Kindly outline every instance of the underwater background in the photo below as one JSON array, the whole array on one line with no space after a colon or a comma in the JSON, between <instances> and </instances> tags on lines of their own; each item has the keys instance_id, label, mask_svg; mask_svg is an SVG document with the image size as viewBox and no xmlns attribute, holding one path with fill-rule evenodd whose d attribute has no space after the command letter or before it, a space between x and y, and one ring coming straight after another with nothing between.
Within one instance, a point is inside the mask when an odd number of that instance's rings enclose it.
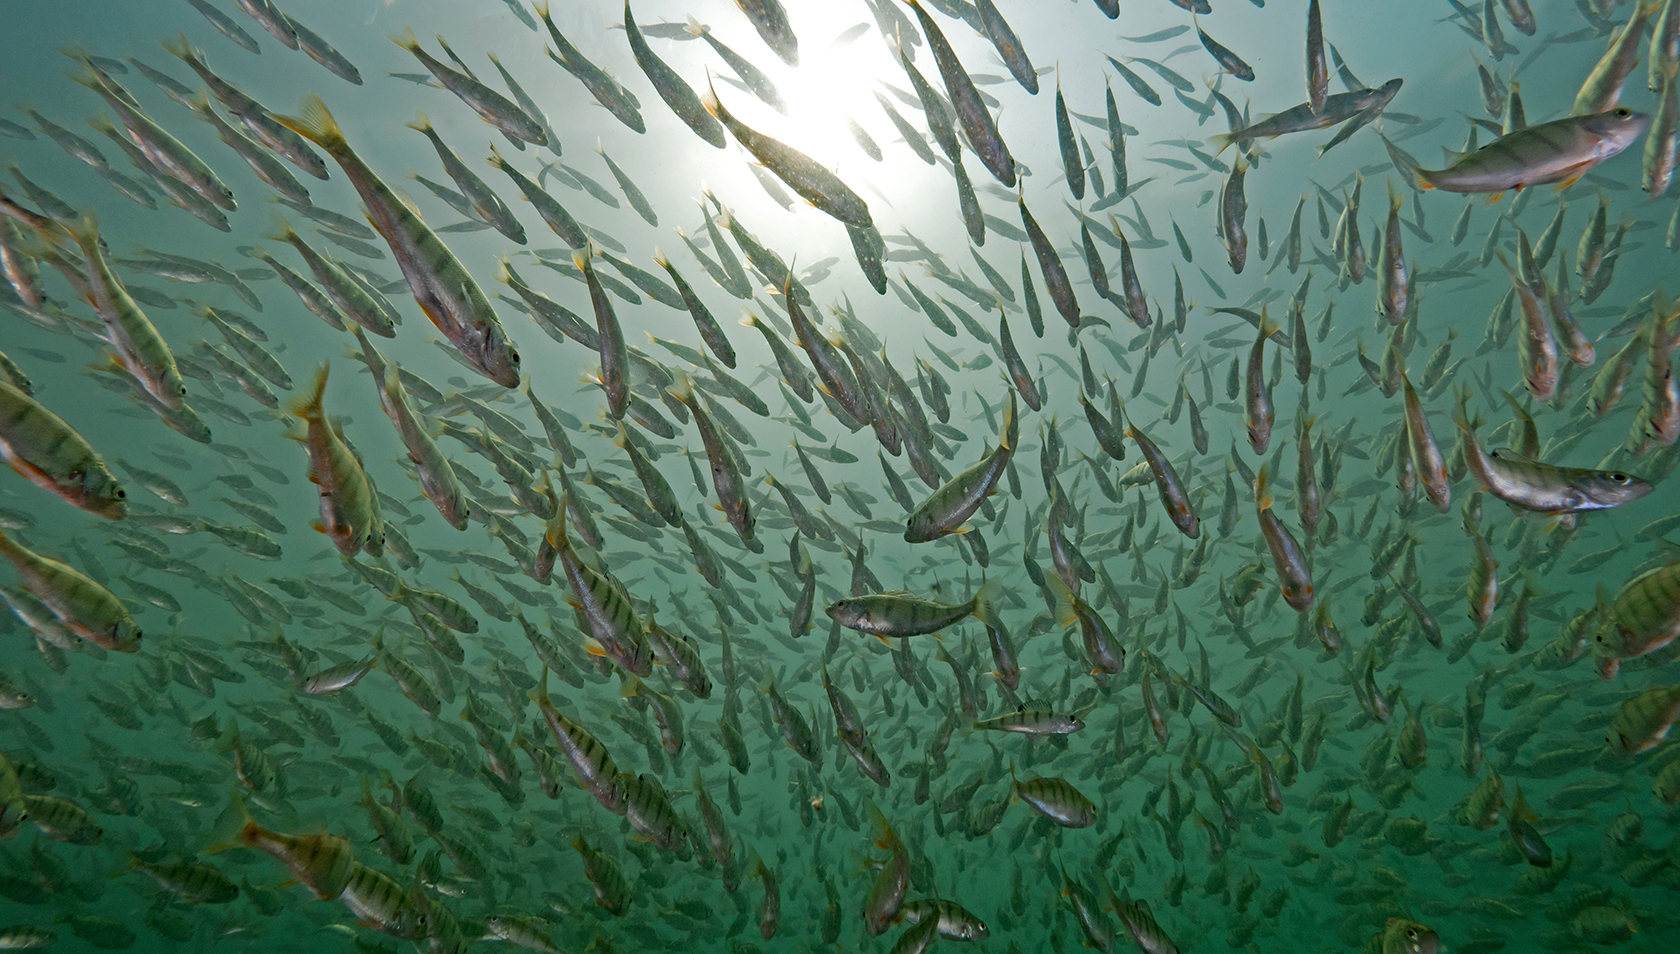
<instances>
[{"instance_id":1,"label":"underwater background","mask_svg":"<svg viewBox=\"0 0 1680 954\"><path fill-rule=\"evenodd\" d=\"M1307 100L1305 0L784 0L796 66L755 29L756 3L517 1L0 3L7 414L26 402L80 433L125 491L126 516L106 520L21 478L0 479L0 527L14 544L62 563L133 615L139 643L102 648L53 600L65 584L0 570L0 948L400 950L515 944L535 950L1673 950L1680 762L1663 738L1680 709L1670 642L1680 632L1673 305L1680 205L1649 182L1665 136L1672 171L1675 4L1604 0L1320 2L1331 101L1404 81L1322 155L1330 127L1224 144L1214 138ZM441 239L519 351L518 389L498 383L418 303L335 150L320 149L324 179L266 149L187 57L278 117L316 93L342 129L347 148ZM1418 190L1430 169L1565 119L1621 44L1626 85L1610 103L1651 123L1562 188ZM93 219L101 252L173 356L190 419L113 366L107 301L71 233ZM325 535L313 451L294 408L330 363L322 404L377 496L365 541ZM1600 513L1595 504L1517 506L1480 480L1454 421L1461 390L1481 447L1545 463L1525 490L1633 485ZM397 363L419 426L448 458L467 508L463 530L424 494L369 363ZM633 51L625 20L699 101L710 85L732 124L675 113ZM927 542L907 542L904 521L949 482L996 493ZM841 601L904 590L879 629L953 615L956 623L877 639ZM845 347L840 376L860 391L861 420L817 365L837 345L800 347L800 321ZM872 227L850 229L795 183L838 180ZM189 153L233 194L222 210L157 161ZM1398 235L1410 293L1392 322L1383 313L1385 248ZM565 236L490 158L493 150L589 238ZM951 102L976 89L1012 175ZM205 110L292 180L269 182L204 119ZM993 11L1012 28L1035 94L986 32ZM1437 442L1451 493L1439 508L1419 484ZM288 226L370 305L277 237ZM465 98L393 38L411 29ZM473 178L462 181L419 130L425 119ZM1 427L16 471L31 421ZM537 128L546 145L504 134L482 114ZM1433 438L1408 425L1405 388L1414 386ZM615 115L577 74L639 105ZM747 149L738 124L803 155ZM1539 273L1539 323L1527 319L1528 265ZM1534 370L1550 340L1554 389ZM1177 526L1174 507L1199 514L1199 531Z\"/></svg>"}]
</instances>

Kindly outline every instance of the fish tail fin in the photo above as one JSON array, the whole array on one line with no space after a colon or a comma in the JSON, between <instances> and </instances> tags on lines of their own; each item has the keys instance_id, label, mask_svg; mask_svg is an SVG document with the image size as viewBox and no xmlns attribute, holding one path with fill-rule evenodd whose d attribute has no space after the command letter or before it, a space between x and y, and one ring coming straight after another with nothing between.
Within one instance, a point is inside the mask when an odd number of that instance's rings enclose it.
<instances>
[{"instance_id":1,"label":"fish tail fin","mask_svg":"<svg viewBox=\"0 0 1680 954\"><path fill-rule=\"evenodd\" d=\"M1005 415L1004 432L1000 438L1000 447L1011 454L1019 441L1019 418L1017 404L1017 392L1012 389L1010 393L1010 403Z\"/></svg>"},{"instance_id":2,"label":"fish tail fin","mask_svg":"<svg viewBox=\"0 0 1680 954\"><path fill-rule=\"evenodd\" d=\"M165 39L161 41L161 46L168 52L190 65L198 60L197 52L192 46L186 34L182 30L175 40Z\"/></svg>"},{"instance_id":3,"label":"fish tail fin","mask_svg":"<svg viewBox=\"0 0 1680 954\"><path fill-rule=\"evenodd\" d=\"M568 534L569 490L561 493L554 515L549 522L544 535L547 542L558 550L563 550L569 548Z\"/></svg>"},{"instance_id":4,"label":"fish tail fin","mask_svg":"<svg viewBox=\"0 0 1680 954\"><path fill-rule=\"evenodd\" d=\"M687 23L683 30L691 35L698 37L705 37L709 32L709 27L701 23L691 14L687 16Z\"/></svg>"},{"instance_id":5,"label":"fish tail fin","mask_svg":"<svg viewBox=\"0 0 1680 954\"><path fill-rule=\"evenodd\" d=\"M1397 213L1403 205L1404 198L1402 194L1395 186L1392 179L1385 179L1388 194L1390 209L1391 213Z\"/></svg>"},{"instance_id":6,"label":"fish tail fin","mask_svg":"<svg viewBox=\"0 0 1680 954\"><path fill-rule=\"evenodd\" d=\"M892 851L896 853L904 850L904 845L879 807L871 800L869 804L869 811L874 830L874 844L879 848Z\"/></svg>"},{"instance_id":7,"label":"fish tail fin","mask_svg":"<svg viewBox=\"0 0 1680 954\"><path fill-rule=\"evenodd\" d=\"M98 250L99 236L97 214L94 209L89 208L82 211L76 219L60 223L86 255L93 256Z\"/></svg>"},{"instance_id":8,"label":"fish tail fin","mask_svg":"<svg viewBox=\"0 0 1680 954\"><path fill-rule=\"evenodd\" d=\"M545 664L542 668L542 674L537 687L527 692L528 697L541 708L551 706L551 701L548 695L548 683L549 669Z\"/></svg>"},{"instance_id":9,"label":"fish tail fin","mask_svg":"<svg viewBox=\"0 0 1680 954\"><path fill-rule=\"evenodd\" d=\"M311 93L304 98L298 116L274 116L277 122L330 152L346 144L343 131L319 95ZM412 29L407 38L413 39Z\"/></svg>"},{"instance_id":10,"label":"fish tail fin","mask_svg":"<svg viewBox=\"0 0 1680 954\"><path fill-rule=\"evenodd\" d=\"M572 255L574 264L580 271L587 272L590 266L590 260L594 254L593 242L586 241L585 246L581 249L574 250Z\"/></svg>"},{"instance_id":11,"label":"fish tail fin","mask_svg":"<svg viewBox=\"0 0 1680 954\"><path fill-rule=\"evenodd\" d=\"M1077 598L1065 581L1053 574L1045 574L1045 587L1050 590L1054 603L1054 615L1061 626L1071 626L1079 620L1075 603Z\"/></svg>"},{"instance_id":12,"label":"fish tail fin","mask_svg":"<svg viewBox=\"0 0 1680 954\"><path fill-rule=\"evenodd\" d=\"M428 135L434 131L434 127L429 118L423 111L417 111L417 119L405 125L409 128Z\"/></svg>"},{"instance_id":13,"label":"fish tail fin","mask_svg":"<svg viewBox=\"0 0 1680 954\"><path fill-rule=\"evenodd\" d=\"M1269 486L1269 463L1262 465L1256 477L1254 488L1257 510L1264 511L1271 509L1274 503Z\"/></svg>"},{"instance_id":14,"label":"fish tail fin","mask_svg":"<svg viewBox=\"0 0 1680 954\"><path fill-rule=\"evenodd\" d=\"M1412 188L1423 191L1435 188L1434 184L1427 179L1428 173L1419 166L1415 159L1387 138L1379 133L1392 163L1401 176Z\"/></svg>"},{"instance_id":15,"label":"fish tail fin","mask_svg":"<svg viewBox=\"0 0 1680 954\"><path fill-rule=\"evenodd\" d=\"M411 52L418 50L420 46L419 42L411 26L405 26L402 33L389 35L390 39L399 46Z\"/></svg>"},{"instance_id":16,"label":"fish tail fin","mask_svg":"<svg viewBox=\"0 0 1680 954\"><path fill-rule=\"evenodd\" d=\"M1458 427L1467 435L1473 436L1476 428L1480 422L1479 417L1473 420L1469 415L1468 402L1473 393L1468 386L1455 388L1456 399L1453 418Z\"/></svg>"},{"instance_id":17,"label":"fish tail fin","mask_svg":"<svg viewBox=\"0 0 1680 954\"><path fill-rule=\"evenodd\" d=\"M310 389L291 403L289 410L292 415L308 421L313 421L321 418L323 411L323 399L331 362L323 362L314 375Z\"/></svg>"},{"instance_id":18,"label":"fish tail fin","mask_svg":"<svg viewBox=\"0 0 1680 954\"><path fill-rule=\"evenodd\" d=\"M505 170L509 167L506 160L499 151L496 145L492 142L489 146L491 155L486 161L490 165L495 168Z\"/></svg>"},{"instance_id":19,"label":"fish tail fin","mask_svg":"<svg viewBox=\"0 0 1680 954\"><path fill-rule=\"evenodd\" d=\"M982 586L973 599L972 615L987 625L995 628L998 624L995 609L993 603L1001 589L1001 584L995 579L984 581Z\"/></svg>"},{"instance_id":20,"label":"fish tail fin","mask_svg":"<svg viewBox=\"0 0 1680 954\"><path fill-rule=\"evenodd\" d=\"M270 240L289 242L299 237L296 231L285 217L282 215L277 217L277 225L274 233L267 236Z\"/></svg>"},{"instance_id":21,"label":"fish tail fin","mask_svg":"<svg viewBox=\"0 0 1680 954\"><path fill-rule=\"evenodd\" d=\"M709 68L707 78L707 88L700 98L701 104L713 118L722 121L727 114L716 94L715 89L712 83Z\"/></svg>"},{"instance_id":22,"label":"fish tail fin","mask_svg":"<svg viewBox=\"0 0 1680 954\"><path fill-rule=\"evenodd\" d=\"M203 853L214 853L243 846L243 840L247 832L255 832L261 830L250 814L243 799L235 792L230 798L230 802L218 818L203 849Z\"/></svg>"},{"instance_id":23,"label":"fish tail fin","mask_svg":"<svg viewBox=\"0 0 1680 954\"><path fill-rule=\"evenodd\" d=\"M663 252L661 248L656 247L653 254L653 261L662 268L670 271L672 267L669 257Z\"/></svg>"},{"instance_id":24,"label":"fish tail fin","mask_svg":"<svg viewBox=\"0 0 1680 954\"><path fill-rule=\"evenodd\" d=\"M1539 817L1527 800L1523 792L1520 782L1515 785L1516 791L1512 811L1513 817L1522 819L1526 821L1535 821Z\"/></svg>"},{"instance_id":25,"label":"fish tail fin","mask_svg":"<svg viewBox=\"0 0 1680 954\"><path fill-rule=\"evenodd\" d=\"M1217 156L1236 142L1238 138L1233 134L1228 133L1226 134L1216 134L1210 138L1210 143L1218 147L1214 155Z\"/></svg>"},{"instance_id":26,"label":"fish tail fin","mask_svg":"<svg viewBox=\"0 0 1680 954\"><path fill-rule=\"evenodd\" d=\"M666 389L671 396L683 404L692 406L694 400L692 379L684 372L678 371L675 383Z\"/></svg>"}]
</instances>

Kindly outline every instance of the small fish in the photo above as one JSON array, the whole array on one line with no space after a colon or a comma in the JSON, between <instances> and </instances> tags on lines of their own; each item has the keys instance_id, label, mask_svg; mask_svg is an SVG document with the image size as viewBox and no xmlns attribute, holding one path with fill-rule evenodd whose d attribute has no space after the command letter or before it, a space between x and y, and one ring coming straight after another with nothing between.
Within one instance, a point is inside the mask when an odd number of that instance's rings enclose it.
<instances>
[{"instance_id":1,"label":"small fish","mask_svg":"<svg viewBox=\"0 0 1680 954\"><path fill-rule=\"evenodd\" d=\"M660 96L677 116L700 138L716 148L724 148L727 142L717 119L682 78L652 50L636 25L628 0L624 8L623 23L634 57Z\"/></svg>"},{"instance_id":2,"label":"small fish","mask_svg":"<svg viewBox=\"0 0 1680 954\"><path fill-rule=\"evenodd\" d=\"M401 201L352 149L335 119L318 96L305 99L301 117L280 119L283 125L318 145L336 160L360 195L374 225L392 251L419 306L436 327L451 341L476 371L508 389L518 387L520 354L507 337L485 294L458 259L410 206Z\"/></svg>"},{"instance_id":3,"label":"small fish","mask_svg":"<svg viewBox=\"0 0 1680 954\"><path fill-rule=\"evenodd\" d=\"M601 106L627 127L639 134L646 132L645 122L639 111L640 105L635 96L606 71L584 57L581 52L560 33L550 14L550 0L536 0L534 6L554 43L555 50L545 50L548 56L580 81Z\"/></svg>"},{"instance_id":4,"label":"small fish","mask_svg":"<svg viewBox=\"0 0 1680 954\"><path fill-rule=\"evenodd\" d=\"M853 228L864 229L873 228L873 222L866 203L837 176L804 154L739 122L718 100L715 91L709 87L702 101L707 111L721 121L731 134L767 168L813 206Z\"/></svg>"},{"instance_id":5,"label":"small fish","mask_svg":"<svg viewBox=\"0 0 1680 954\"><path fill-rule=\"evenodd\" d=\"M126 493L103 459L81 433L35 399L9 382L0 381L0 455L16 473L81 509L115 521L127 516Z\"/></svg>"},{"instance_id":6,"label":"small fish","mask_svg":"<svg viewBox=\"0 0 1680 954\"><path fill-rule=\"evenodd\" d=\"M917 16L939 69L952 105L970 143L987 169L1003 186L1013 188L1016 184L1016 165L976 87L941 30L917 0L906 0Z\"/></svg>"},{"instance_id":7,"label":"small fish","mask_svg":"<svg viewBox=\"0 0 1680 954\"><path fill-rule=\"evenodd\" d=\"M26 589L47 608L68 631L102 648L118 652L132 653L139 651L142 632L120 600L102 585L70 566L35 553L15 541L5 531L0 531L0 554L15 566Z\"/></svg>"},{"instance_id":8,"label":"small fish","mask_svg":"<svg viewBox=\"0 0 1680 954\"><path fill-rule=\"evenodd\" d=\"M1460 393L1454 420L1465 437L1465 456L1471 472L1481 486L1496 497L1518 508L1554 516L1565 522L1573 521L1573 514L1616 507L1645 497L1653 488L1650 483L1622 472L1560 467L1529 459L1507 450L1486 451L1475 434L1476 424L1470 419L1466 406L1469 394L1467 390Z\"/></svg>"},{"instance_id":9,"label":"small fish","mask_svg":"<svg viewBox=\"0 0 1680 954\"><path fill-rule=\"evenodd\" d=\"M378 497L360 459L346 443L338 427L327 418L323 404L330 364L324 363L317 371L308 394L298 399L290 409L290 413L305 423L304 436L292 438L305 444L310 460L310 479L319 489L320 519L313 525L316 530L327 535L342 554L352 556L364 550L374 557L383 553L384 528Z\"/></svg>"},{"instance_id":10,"label":"small fish","mask_svg":"<svg viewBox=\"0 0 1680 954\"><path fill-rule=\"evenodd\" d=\"M946 604L914 596L904 591L869 593L841 600L829 605L826 610L831 619L847 628L885 639L889 637L908 637L936 632L969 616L990 624L993 613L992 601L998 589L996 583L982 586L969 600L956 604Z\"/></svg>"},{"instance_id":11,"label":"small fish","mask_svg":"<svg viewBox=\"0 0 1680 954\"><path fill-rule=\"evenodd\" d=\"M512 141L521 141L540 146L547 145L547 135L542 126L506 97L492 90L471 74L455 70L434 58L421 47L411 27L404 32L390 37L392 41L415 56L420 62L441 84ZM298 133L309 136L303 129L294 129ZM316 140L317 145L327 148L325 143Z\"/></svg>"},{"instance_id":12,"label":"small fish","mask_svg":"<svg viewBox=\"0 0 1680 954\"><path fill-rule=\"evenodd\" d=\"M1619 106L1600 113L1572 116L1533 126L1500 138L1478 150L1460 155L1443 170L1425 170L1385 137L1390 156L1397 170L1418 190L1436 189L1460 193L1496 193L1554 182L1566 188L1604 161L1627 149L1646 129L1652 117Z\"/></svg>"},{"instance_id":13,"label":"small fish","mask_svg":"<svg viewBox=\"0 0 1680 954\"><path fill-rule=\"evenodd\" d=\"M736 0L736 5L747 17L763 41L790 67L799 66L798 41L789 22L788 15L780 0Z\"/></svg>"}]
</instances>

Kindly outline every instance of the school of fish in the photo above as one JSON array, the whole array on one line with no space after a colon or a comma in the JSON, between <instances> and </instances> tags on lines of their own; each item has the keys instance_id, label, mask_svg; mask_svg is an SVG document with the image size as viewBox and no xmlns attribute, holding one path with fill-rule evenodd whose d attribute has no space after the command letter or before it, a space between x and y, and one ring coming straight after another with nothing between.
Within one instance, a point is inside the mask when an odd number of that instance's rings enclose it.
<instances>
[{"instance_id":1,"label":"school of fish","mask_svg":"<svg viewBox=\"0 0 1680 954\"><path fill-rule=\"evenodd\" d=\"M0 948L411 951L920 951L951 944L1052 951L1672 951L1680 941L1680 748L1665 744L1680 704L1680 497L1665 489L1680 459L1680 296L1665 287L1680 240L1680 205L1670 196L1680 130L1680 0L1129 0L870 0L598 5L510 0L379 5L360 28L309 0L187 0L152 10L156 34L83 44L21 19L8 42L60 49L62 68L0 119L0 454L17 476L0 485L0 635ZM1428 33L1402 76L1357 78L1389 16ZM253 97L302 68L297 104ZM1452 135L1438 169L1405 143ZM421 39L471 11L471 37Z\"/></svg>"}]
</instances>

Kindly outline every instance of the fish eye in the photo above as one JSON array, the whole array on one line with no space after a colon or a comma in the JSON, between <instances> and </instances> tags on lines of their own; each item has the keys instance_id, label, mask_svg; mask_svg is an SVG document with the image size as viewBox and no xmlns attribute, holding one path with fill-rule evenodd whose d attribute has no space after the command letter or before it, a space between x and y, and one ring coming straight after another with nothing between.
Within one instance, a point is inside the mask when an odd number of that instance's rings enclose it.
<instances>
[{"instance_id":1,"label":"fish eye","mask_svg":"<svg viewBox=\"0 0 1680 954\"><path fill-rule=\"evenodd\" d=\"M1625 108L1619 108L1615 110L1615 115L1619 118L1626 118L1632 115L1632 111L1624 107Z\"/></svg>"},{"instance_id":2,"label":"fish eye","mask_svg":"<svg viewBox=\"0 0 1680 954\"><path fill-rule=\"evenodd\" d=\"M118 499L124 499L126 496L126 491L118 487L115 492L115 497Z\"/></svg>"},{"instance_id":3,"label":"fish eye","mask_svg":"<svg viewBox=\"0 0 1680 954\"><path fill-rule=\"evenodd\" d=\"M1628 475L1620 473L1612 473L1607 476L1613 482L1619 484L1625 484L1631 480Z\"/></svg>"}]
</instances>

